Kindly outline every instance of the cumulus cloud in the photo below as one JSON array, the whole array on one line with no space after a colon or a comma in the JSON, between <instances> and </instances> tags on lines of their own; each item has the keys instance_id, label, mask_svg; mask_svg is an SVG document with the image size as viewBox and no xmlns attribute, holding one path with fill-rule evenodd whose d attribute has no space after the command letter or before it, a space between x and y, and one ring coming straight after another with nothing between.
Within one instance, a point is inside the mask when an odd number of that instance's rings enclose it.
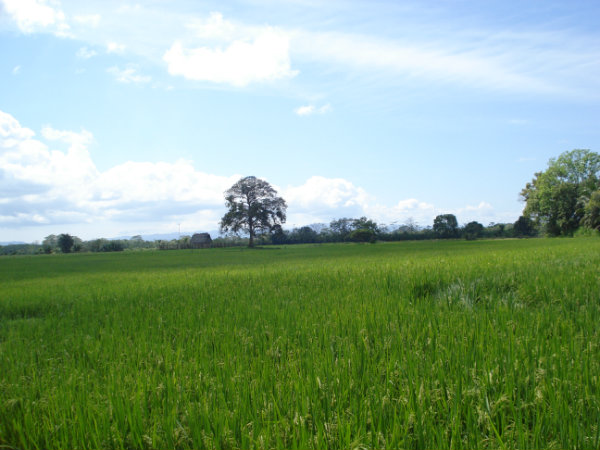
<instances>
[{"instance_id":1,"label":"cumulus cloud","mask_svg":"<svg viewBox=\"0 0 600 450\"><path fill-rule=\"evenodd\" d=\"M223 192L239 179L241 175L221 176L198 171L191 161L180 160L173 162L126 162L100 172L93 162L88 149L93 140L92 134L85 130L78 132L58 130L50 126L43 127L40 139L29 129L20 125L10 114L0 112L0 188L6 194L0 212L0 223L8 226L64 223L68 221L93 222L106 220L131 222L151 220L157 222L172 221L175 216L180 220L189 220L190 215L211 219L214 228L223 212ZM295 215L289 221L298 220L302 223L311 223L312 219L329 220L333 216L356 216L365 213L370 198L364 190L345 179L314 176L301 185L279 190Z\"/></svg>"},{"instance_id":2,"label":"cumulus cloud","mask_svg":"<svg viewBox=\"0 0 600 450\"><path fill-rule=\"evenodd\" d=\"M132 224L129 228L140 231L142 226L159 231L179 222L188 229L216 229L220 218L224 212L223 193L242 176L236 174L229 176L215 175L196 169L192 161L178 160L171 162L141 162L127 161L103 171L98 170L90 155L89 148L94 141L93 134L86 130L68 131L45 126L38 138L33 130L23 126L10 114L0 111L0 193L0 225L15 230L25 227L45 227L50 232L55 232L54 226L64 224L76 224L77 229L95 224ZM471 220L486 221L512 221L512 217L498 215L490 203L484 201L453 210L442 210L429 203L413 198L398 201L390 206L381 203L361 187L346 179L312 176L300 185L276 188L288 203L288 226L297 226L320 222L329 223L333 218L366 216L384 224L399 223L411 219L422 225L430 225L437 214L454 213L463 224ZM90 237L99 236L94 229Z\"/></svg>"},{"instance_id":3,"label":"cumulus cloud","mask_svg":"<svg viewBox=\"0 0 600 450\"><path fill-rule=\"evenodd\" d=\"M312 176L302 185L295 187L289 187L283 191L289 204L301 209L326 209L328 210L333 208L362 206L366 205L369 198L366 192L361 188L356 186L350 181L340 178L327 178L320 176Z\"/></svg>"},{"instance_id":4,"label":"cumulus cloud","mask_svg":"<svg viewBox=\"0 0 600 450\"><path fill-rule=\"evenodd\" d=\"M206 20L196 20L188 25L202 44L194 46L187 46L180 40L175 41L168 51L164 52L163 59L167 64L169 73L193 80L229 84L239 87L258 82L268 82L295 76L298 72L291 69L289 50L289 36L281 30L272 27L244 28L237 27L229 21L225 21L220 13L214 13Z\"/></svg>"},{"instance_id":5,"label":"cumulus cloud","mask_svg":"<svg viewBox=\"0 0 600 450\"><path fill-rule=\"evenodd\" d=\"M67 36L70 28L66 21L65 14L54 3L44 0L3 0L2 3L6 12L13 20L21 31L25 33L31 33L45 30L50 31L59 36Z\"/></svg>"},{"instance_id":6,"label":"cumulus cloud","mask_svg":"<svg viewBox=\"0 0 600 450\"><path fill-rule=\"evenodd\" d=\"M0 224L5 226L94 222L100 220L166 220L175 215L184 216L204 210L212 211L211 216L217 215L223 207L223 192L238 180L239 176L219 176L200 172L188 161L148 163L140 162L126 162L103 172L99 171L92 160L88 148L93 139L92 134L85 130L78 132L58 130L46 125L40 135L47 142L37 139L32 130L22 126L9 114L0 111L0 189L5 194L0 202ZM66 150L51 148L46 142L54 146L66 146Z\"/></svg>"},{"instance_id":7,"label":"cumulus cloud","mask_svg":"<svg viewBox=\"0 0 600 450\"><path fill-rule=\"evenodd\" d=\"M331 105L328 103L318 107L312 104L298 107L294 111L297 115L302 116L307 116L317 114L321 115L329 112L332 110Z\"/></svg>"},{"instance_id":8,"label":"cumulus cloud","mask_svg":"<svg viewBox=\"0 0 600 450\"><path fill-rule=\"evenodd\" d=\"M364 215L370 201L374 200L363 188L356 186L351 182L342 178L328 178L320 176L313 176L300 186L290 186L280 191L288 204L288 223L295 225L322 222L328 222L335 217L356 217Z\"/></svg>"},{"instance_id":9,"label":"cumulus cloud","mask_svg":"<svg viewBox=\"0 0 600 450\"><path fill-rule=\"evenodd\" d=\"M146 83L151 81L151 77L146 75L142 75L137 72L137 69L132 66L122 69L116 66L113 66L109 68L108 67L107 72L114 76L117 81L123 83Z\"/></svg>"}]
</instances>

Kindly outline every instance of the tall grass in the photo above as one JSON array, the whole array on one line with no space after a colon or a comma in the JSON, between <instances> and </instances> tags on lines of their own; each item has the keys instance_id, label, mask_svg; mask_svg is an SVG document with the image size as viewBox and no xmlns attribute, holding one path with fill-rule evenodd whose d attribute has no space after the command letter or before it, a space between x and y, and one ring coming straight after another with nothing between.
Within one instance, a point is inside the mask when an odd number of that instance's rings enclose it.
<instances>
[{"instance_id":1,"label":"tall grass","mask_svg":"<svg viewBox=\"0 0 600 450\"><path fill-rule=\"evenodd\" d=\"M600 387L600 242L596 239L460 242L427 242L394 244L299 246L251 251L235 249L121 254L0 258L0 445L12 448L588 448L599 448Z\"/></svg>"}]
</instances>

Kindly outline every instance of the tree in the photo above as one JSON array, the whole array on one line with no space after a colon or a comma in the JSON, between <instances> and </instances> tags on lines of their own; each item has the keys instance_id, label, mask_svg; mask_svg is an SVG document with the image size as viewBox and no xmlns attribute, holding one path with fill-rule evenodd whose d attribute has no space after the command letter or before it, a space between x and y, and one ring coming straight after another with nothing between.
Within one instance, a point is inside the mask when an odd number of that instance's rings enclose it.
<instances>
[{"instance_id":1,"label":"tree","mask_svg":"<svg viewBox=\"0 0 600 450\"><path fill-rule=\"evenodd\" d=\"M352 231L349 236L352 241L357 242L367 242L376 243L376 236L375 232L371 229L365 228L359 228Z\"/></svg>"},{"instance_id":2,"label":"tree","mask_svg":"<svg viewBox=\"0 0 600 450\"><path fill-rule=\"evenodd\" d=\"M58 237L57 243L59 248L60 248L63 253L70 253L74 243L75 242L73 237L68 234L60 234Z\"/></svg>"},{"instance_id":3,"label":"tree","mask_svg":"<svg viewBox=\"0 0 600 450\"><path fill-rule=\"evenodd\" d=\"M56 235L52 234L46 237L45 237L42 243L43 252L49 254L53 252L58 246L58 238Z\"/></svg>"},{"instance_id":4,"label":"tree","mask_svg":"<svg viewBox=\"0 0 600 450\"><path fill-rule=\"evenodd\" d=\"M433 227L433 231L441 238L452 238L458 236L458 223L456 217L452 214L444 214L442 215L438 215L434 220Z\"/></svg>"},{"instance_id":5,"label":"tree","mask_svg":"<svg viewBox=\"0 0 600 450\"><path fill-rule=\"evenodd\" d=\"M334 219L336 220L331 221L329 227L334 236L337 236L339 240L344 241L348 236L353 229L353 225L354 219L346 218Z\"/></svg>"},{"instance_id":6,"label":"tree","mask_svg":"<svg viewBox=\"0 0 600 450\"><path fill-rule=\"evenodd\" d=\"M484 228L482 224L475 221L473 221L468 223L468 224L464 226L464 235L465 239L470 240L474 240L481 236L483 232Z\"/></svg>"},{"instance_id":7,"label":"tree","mask_svg":"<svg viewBox=\"0 0 600 450\"><path fill-rule=\"evenodd\" d=\"M253 176L249 176L241 179L225 192L225 203L228 210L221 220L221 231L237 233L243 231L249 233L249 247L254 247L254 239L257 233L271 231L275 225L279 225L286 222L286 203L284 199L276 195L277 193L268 182Z\"/></svg>"},{"instance_id":8,"label":"tree","mask_svg":"<svg viewBox=\"0 0 600 450\"><path fill-rule=\"evenodd\" d=\"M586 227L600 231L600 190L596 190L596 191L592 193L589 199L586 203L584 210L584 215L583 222Z\"/></svg>"},{"instance_id":9,"label":"tree","mask_svg":"<svg viewBox=\"0 0 600 450\"><path fill-rule=\"evenodd\" d=\"M599 178L600 174L600 155L589 150L576 149L562 154L556 159L550 159L547 170L535 173L533 180L527 184L520 194L521 198L527 203L522 214L532 219L536 225L550 235L571 235L581 225L585 214L587 202L591 199L592 193L600 188Z\"/></svg>"},{"instance_id":10,"label":"tree","mask_svg":"<svg viewBox=\"0 0 600 450\"><path fill-rule=\"evenodd\" d=\"M294 229L290 235L290 239L291 243L313 243L318 242L319 238L318 234L315 230L308 226L304 226L298 229Z\"/></svg>"},{"instance_id":11,"label":"tree","mask_svg":"<svg viewBox=\"0 0 600 450\"><path fill-rule=\"evenodd\" d=\"M524 216L520 216L514 224L513 226L513 230L515 237L520 237L535 236L535 225L532 220L528 217Z\"/></svg>"},{"instance_id":12,"label":"tree","mask_svg":"<svg viewBox=\"0 0 600 450\"><path fill-rule=\"evenodd\" d=\"M380 231L377 223L372 220L368 219L364 216L358 219L354 219L352 223L353 230L369 230L374 236Z\"/></svg>"},{"instance_id":13,"label":"tree","mask_svg":"<svg viewBox=\"0 0 600 450\"><path fill-rule=\"evenodd\" d=\"M281 226L281 225L277 224L272 227L271 232L271 243L277 245L284 244L286 243L288 238L285 232Z\"/></svg>"},{"instance_id":14,"label":"tree","mask_svg":"<svg viewBox=\"0 0 600 450\"><path fill-rule=\"evenodd\" d=\"M410 216L402 226L406 232L413 233L419 231L419 226L417 222L411 217Z\"/></svg>"}]
</instances>

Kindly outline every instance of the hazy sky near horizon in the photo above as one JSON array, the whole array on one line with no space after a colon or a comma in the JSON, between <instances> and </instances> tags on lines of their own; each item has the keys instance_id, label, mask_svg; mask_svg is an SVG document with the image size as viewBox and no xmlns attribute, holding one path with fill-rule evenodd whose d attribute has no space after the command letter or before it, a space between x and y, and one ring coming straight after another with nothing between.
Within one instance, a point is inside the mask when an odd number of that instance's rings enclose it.
<instances>
[{"instance_id":1,"label":"hazy sky near horizon","mask_svg":"<svg viewBox=\"0 0 600 450\"><path fill-rule=\"evenodd\" d=\"M523 208L518 192L551 158L576 147L600 151L600 3L596 1L390 1L328 0L150 1L0 0L0 241L35 241L49 234L70 233L84 239L177 231L184 233L215 230L225 210L223 192L242 176L254 175L270 182L288 202L288 227L363 215L385 224L401 224L410 218L424 226L431 225L436 214L454 213L461 224L475 219L483 223L516 221Z\"/></svg>"}]
</instances>

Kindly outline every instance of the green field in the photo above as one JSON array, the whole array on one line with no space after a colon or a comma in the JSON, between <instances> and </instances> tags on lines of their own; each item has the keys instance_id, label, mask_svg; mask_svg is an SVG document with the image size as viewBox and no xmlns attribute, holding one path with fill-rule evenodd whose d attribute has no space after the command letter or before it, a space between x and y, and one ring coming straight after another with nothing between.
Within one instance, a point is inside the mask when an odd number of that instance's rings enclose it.
<instances>
[{"instance_id":1,"label":"green field","mask_svg":"<svg viewBox=\"0 0 600 450\"><path fill-rule=\"evenodd\" d=\"M220 249L110 254L77 254L0 258L0 448L559 448L600 449L600 238L484 241L412 242L370 245L346 244L255 249Z\"/></svg>"}]
</instances>

